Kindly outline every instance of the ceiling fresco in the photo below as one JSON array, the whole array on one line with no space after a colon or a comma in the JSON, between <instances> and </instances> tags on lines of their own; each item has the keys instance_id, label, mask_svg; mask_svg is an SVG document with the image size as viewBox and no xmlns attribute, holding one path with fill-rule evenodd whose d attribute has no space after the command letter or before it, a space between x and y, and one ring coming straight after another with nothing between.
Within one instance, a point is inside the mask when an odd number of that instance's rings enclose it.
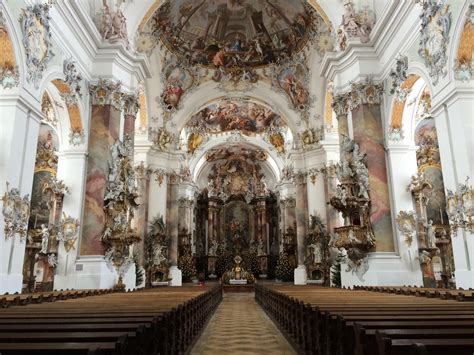
<instances>
[{"instance_id":1,"label":"ceiling fresco","mask_svg":"<svg viewBox=\"0 0 474 355\"><path fill-rule=\"evenodd\" d=\"M324 22L317 12L303 0L211 0L207 1L183 0L167 0L155 13L147 24L139 43L139 51L148 52L153 46L153 42L157 37L172 52L194 64L200 64L215 68L231 66L262 66L290 56L302 49L318 28L324 26Z\"/></svg>"},{"instance_id":2,"label":"ceiling fresco","mask_svg":"<svg viewBox=\"0 0 474 355\"><path fill-rule=\"evenodd\" d=\"M209 162L213 162L219 160L248 160L254 162L262 162L266 161L268 157L267 153L263 150L259 149L250 149L249 147L241 145L232 145L234 146L226 147L216 148L209 150L206 154L206 160Z\"/></svg>"},{"instance_id":3,"label":"ceiling fresco","mask_svg":"<svg viewBox=\"0 0 474 355\"><path fill-rule=\"evenodd\" d=\"M228 99L221 99L221 100L208 105L192 116L187 125L190 130L196 130L203 131L207 133L218 133L236 130L242 131L245 134L257 134L265 132L276 127L286 126L280 116L270 108L248 100Z\"/></svg>"}]
</instances>

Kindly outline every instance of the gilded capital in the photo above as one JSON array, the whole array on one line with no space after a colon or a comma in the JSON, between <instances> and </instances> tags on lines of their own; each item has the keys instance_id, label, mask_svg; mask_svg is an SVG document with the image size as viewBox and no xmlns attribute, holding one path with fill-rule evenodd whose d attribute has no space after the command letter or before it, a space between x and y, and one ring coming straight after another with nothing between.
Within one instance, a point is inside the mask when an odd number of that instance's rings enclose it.
<instances>
[{"instance_id":1,"label":"gilded capital","mask_svg":"<svg viewBox=\"0 0 474 355\"><path fill-rule=\"evenodd\" d=\"M140 107L138 97L138 95L134 94L124 94L123 97L123 102L124 114L127 115L132 116L136 118L138 111Z\"/></svg>"},{"instance_id":2,"label":"gilded capital","mask_svg":"<svg viewBox=\"0 0 474 355\"><path fill-rule=\"evenodd\" d=\"M122 107L122 102L123 94L121 90L121 82L114 82L107 80L103 79L99 79L98 83L89 85L89 92L91 96L91 104L94 105L104 106L105 105L112 105L120 111Z\"/></svg>"},{"instance_id":3,"label":"gilded capital","mask_svg":"<svg viewBox=\"0 0 474 355\"><path fill-rule=\"evenodd\" d=\"M345 93L343 94L339 94L334 96L331 106L335 113L336 113L336 117L339 118L339 116L347 116L349 108L349 101L350 97L349 93Z\"/></svg>"}]
</instances>

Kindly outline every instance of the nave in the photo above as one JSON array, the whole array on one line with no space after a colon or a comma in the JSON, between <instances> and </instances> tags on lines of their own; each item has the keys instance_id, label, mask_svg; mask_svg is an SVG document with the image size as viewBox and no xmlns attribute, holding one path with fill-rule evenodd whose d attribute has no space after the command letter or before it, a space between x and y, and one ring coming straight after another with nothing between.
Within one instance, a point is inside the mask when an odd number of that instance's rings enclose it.
<instances>
[{"instance_id":1,"label":"nave","mask_svg":"<svg viewBox=\"0 0 474 355\"><path fill-rule=\"evenodd\" d=\"M88 293L65 301L58 291L56 297L20 303L4 303L0 313L0 353L4 355L27 354L37 355L52 354L122 355L179 354L205 355L220 354L285 354L395 355L399 354L470 355L474 350L474 291L441 292L431 289L403 287L366 290L360 289L337 289L319 286L297 286L281 283L263 282L243 292L241 287L230 291L219 284L204 286L187 286L180 288L157 288L127 292Z\"/></svg>"}]
</instances>

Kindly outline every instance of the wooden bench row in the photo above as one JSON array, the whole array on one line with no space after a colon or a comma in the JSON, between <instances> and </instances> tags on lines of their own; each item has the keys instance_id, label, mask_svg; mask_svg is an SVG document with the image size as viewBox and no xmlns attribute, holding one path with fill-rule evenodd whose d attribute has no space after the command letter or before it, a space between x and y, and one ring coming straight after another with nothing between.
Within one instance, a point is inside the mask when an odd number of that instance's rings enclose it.
<instances>
[{"instance_id":1,"label":"wooden bench row","mask_svg":"<svg viewBox=\"0 0 474 355\"><path fill-rule=\"evenodd\" d=\"M421 297L435 298L439 298L445 300L468 301L474 301L474 290L439 289L433 288L427 288L411 286L395 287L387 287L365 286L354 286L354 290L363 290L377 292L410 295Z\"/></svg>"},{"instance_id":2,"label":"wooden bench row","mask_svg":"<svg viewBox=\"0 0 474 355\"><path fill-rule=\"evenodd\" d=\"M99 289L95 290L71 290L34 293L30 294L14 294L12 295L6 294L0 297L0 308L7 308L13 306L22 306L30 304L37 304L45 302L52 302L60 300L73 299L83 297L101 295L110 293L115 291L108 289Z\"/></svg>"},{"instance_id":3,"label":"wooden bench row","mask_svg":"<svg viewBox=\"0 0 474 355\"><path fill-rule=\"evenodd\" d=\"M343 290L319 287L273 286L256 285L255 298L298 348L300 353L332 355L354 354L358 355L369 354L395 355L400 354L435 354L472 355L474 351L474 304L467 302L446 301L437 299L424 299L422 303L418 297L392 294L382 294L365 291Z\"/></svg>"},{"instance_id":4,"label":"wooden bench row","mask_svg":"<svg viewBox=\"0 0 474 355\"><path fill-rule=\"evenodd\" d=\"M177 354L186 351L223 298L220 285L214 287L184 287L179 290L168 288L160 290L142 290L131 293L115 293L93 297L16 307L0 310L0 351L1 355L18 354L163 354Z\"/></svg>"}]
</instances>

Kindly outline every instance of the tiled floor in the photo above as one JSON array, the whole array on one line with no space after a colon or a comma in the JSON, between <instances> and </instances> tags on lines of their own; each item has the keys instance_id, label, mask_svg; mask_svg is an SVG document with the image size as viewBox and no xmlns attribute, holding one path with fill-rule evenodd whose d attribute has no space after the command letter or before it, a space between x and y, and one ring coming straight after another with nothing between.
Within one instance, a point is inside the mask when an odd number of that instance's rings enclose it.
<instances>
[{"instance_id":1,"label":"tiled floor","mask_svg":"<svg viewBox=\"0 0 474 355\"><path fill-rule=\"evenodd\" d=\"M297 354L274 324L255 301L253 293L227 293L216 312L210 320L207 326L191 352L192 355L217 355L221 354L230 355L264 354L269 355Z\"/></svg>"}]
</instances>

